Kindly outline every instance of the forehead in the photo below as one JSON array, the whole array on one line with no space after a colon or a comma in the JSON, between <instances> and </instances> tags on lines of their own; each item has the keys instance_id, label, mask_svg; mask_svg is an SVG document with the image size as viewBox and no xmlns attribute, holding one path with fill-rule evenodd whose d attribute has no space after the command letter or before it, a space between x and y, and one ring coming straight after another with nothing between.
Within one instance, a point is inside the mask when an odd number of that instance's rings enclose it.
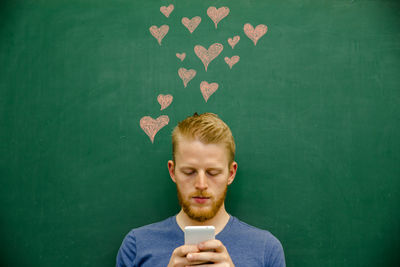
<instances>
[{"instance_id":1,"label":"forehead","mask_svg":"<svg viewBox=\"0 0 400 267\"><path fill-rule=\"evenodd\" d=\"M228 153L227 149L224 144L206 144L198 140L193 140L186 138L180 138L176 148L175 155L176 164L195 164L204 164L216 166L228 165Z\"/></svg>"}]
</instances>

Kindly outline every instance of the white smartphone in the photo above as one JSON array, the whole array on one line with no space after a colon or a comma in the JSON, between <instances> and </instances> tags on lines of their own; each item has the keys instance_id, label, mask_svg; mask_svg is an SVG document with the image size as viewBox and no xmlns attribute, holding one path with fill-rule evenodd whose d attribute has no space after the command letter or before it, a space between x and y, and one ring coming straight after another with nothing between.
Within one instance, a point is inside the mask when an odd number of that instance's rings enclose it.
<instances>
[{"instance_id":1,"label":"white smartphone","mask_svg":"<svg viewBox=\"0 0 400 267\"><path fill-rule=\"evenodd\" d=\"M185 245L191 245L200 243L206 241L215 239L215 227L213 226L186 226L184 231Z\"/></svg>"}]
</instances>

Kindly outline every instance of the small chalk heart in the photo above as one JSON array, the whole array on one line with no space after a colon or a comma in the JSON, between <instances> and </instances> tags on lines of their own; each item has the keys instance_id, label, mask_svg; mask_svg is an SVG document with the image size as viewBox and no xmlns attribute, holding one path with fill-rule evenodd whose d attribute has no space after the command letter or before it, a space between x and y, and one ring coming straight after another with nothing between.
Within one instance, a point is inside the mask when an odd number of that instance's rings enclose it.
<instances>
[{"instance_id":1,"label":"small chalk heart","mask_svg":"<svg viewBox=\"0 0 400 267\"><path fill-rule=\"evenodd\" d=\"M218 9L215 9L217 8L212 6L207 9L207 13L210 18L211 18L215 25L215 28L217 28L217 24L224 18L228 15L230 11L228 7L222 7Z\"/></svg>"},{"instance_id":2,"label":"small chalk heart","mask_svg":"<svg viewBox=\"0 0 400 267\"><path fill-rule=\"evenodd\" d=\"M210 96L217 90L219 85L216 83L212 83L210 84L206 81L202 81L200 85L200 89L202 93L203 97L205 100L207 102Z\"/></svg>"},{"instance_id":3,"label":"small chalk heart","mask_svg":"<svg viewBox=\"0 0 400 267\"><path fill-rule=\"evenodd\" d=\"M191 34L197 28L201 21L201 17L197 16L190 19L186 17L183 17L182 19L182 23L190 32Z\"/></svg>"},{"instance_id":4,"label":"small chalk heart","mask_svg":"<svg viewBox=\"0 0 400 267\"><path fill-rule=\"evenodd\" d=\"M240 59L240 57L238 56L232 56L231 58L227 57L224 58L226 63L229 65L229 66L231 70L234 64L235 65Z\"/></svg>"},{"instance_id":5,"label":"small chalk heart","mask_svg":"<svg viewBox=\"0 0 400 267\"><path fill-rule=\"evenodd\" d=\"M186 87L189 81L195 77L196 73L197 72L193 69L188 70L184 68L180 68L178 71L178 73L184 84L184 87Z\"/></svg>"},{"instance_id":6,"label":"small chalk heart","mask_svg":"<svg viewBox=\"0 0 400 267\"><path fill-rule=\"evenodd\" d=\"M150 32L157 40L160 45L162 40L168 32L169 30L169 26L167 25L163 25L159 28L156 26L154 25L149 28Z\"/></svg>"},{"instance_id":7,"label":"small chalk heart","mask_svg":"<svg viewBox=\"0 0 400 267\"><path fill-rule=\"evenodd\" d=\"M194 48L195 53L203 63L205 67L206 72L207 70L207 68L210 62L216 58L222 51L223 49L223 45L218 43L215 43L211 45L208 50L204 48L204 47L200 45L196 45Z\"/></svg>"},{"instance_id":8,"label":"small chalk heart","mask_svg":"<svg viewBox=\"0 0 400 267\"><path fill-rule=\"evenodd\" d=\"M232 38L228 38L228 42L229 44L232 48L233 50L235 46L239 41L240 40L240 36L234 36L232 40Z\"/></svg>"},{"instance_id":9,"label":"small chalk heart","mask_svg":"<svg viewBox=\"0 0 400 267\"><path fill-rule=\"evenodd\" d=\"M164 14L166 18L167 17L168 18L171 13L174 9L174 5L170 4L168 7L164 6L160 7L160 12Z\"/></svg>"},{"instance_id":10,"label":"small chalk heart","mask_svg":"<svg viewBox=\"0 0 400 267\"><path fill-rule=\"evenodd\" d=\"M180 59L182 61L185 59L186 55L186 53L176 53L176 57Z\"/></svg>"},{"instance_id":11,"label":"small chalk heart","mask_svg":"<svg viewBox=\"0 0 400 267\"><path fill-rule=\"evenodd\" d=\"M140 121L140 126L145 133L147 134L153 144L154 142L154 138L158 131L168 124L169 122L169 117L165 115L163 115L155 119L154 119L149 116L142 117Z\"/></svg>"},{"instance_id":12,"label":"small chalk heart","mask_svg":"<svg viewBox=\"0 0 400 267\"><path fill-rule=\"evenodd\" d=\"M165 109L171 104L173 100L173 96L169 94L167 95L159 94L157 98L157 100L161 106L161 109L159 110L163 110Z\"/></svg>"},{"instance_id":13,"label":"small chalk heart","mask_svg":"<svg viewBox=\"0 0 400 267\"><path fill-rule=\"evenodd\" d=\"M255 29L253 27L250 23L246 23L244 26L244 31L247 36L253 41L254 45L256 45L258 41L261 37L267 33L268 28L267 26L262 24L258 25L257 25Z\"/></svg>"}]
</instances>

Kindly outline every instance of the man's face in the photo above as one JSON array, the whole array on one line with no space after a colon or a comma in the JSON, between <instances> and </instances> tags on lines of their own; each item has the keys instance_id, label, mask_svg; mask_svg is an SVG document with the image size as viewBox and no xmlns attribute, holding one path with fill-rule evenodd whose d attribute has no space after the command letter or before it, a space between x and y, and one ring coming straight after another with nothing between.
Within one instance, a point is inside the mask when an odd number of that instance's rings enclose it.
<instances>
[{"instance_id":1,"label":"man's face","mask_svg":"<svg viewBox=\"0 0 400 267\"><path fill-rule=\"evenodd\" d=\"M175 163L169 160L168 166L171 177L177 186L178 198L181 206L186 214L192 219L201 222L208 220L214 217L223 205L227 190L227 186L232 183L236 173L237 163L233 162L229 166L227 149L221 144L205 144L197 140L190 140L185 138L181 138L175 152Z\"/></svg>"}]
</instances>

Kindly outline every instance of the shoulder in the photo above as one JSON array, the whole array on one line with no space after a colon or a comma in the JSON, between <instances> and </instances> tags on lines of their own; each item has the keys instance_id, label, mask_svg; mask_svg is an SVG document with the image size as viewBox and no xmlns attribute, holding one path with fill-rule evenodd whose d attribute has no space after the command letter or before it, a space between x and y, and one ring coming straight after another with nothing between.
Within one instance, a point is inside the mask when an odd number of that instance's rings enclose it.
<instances>
[{"instance_id":1,"label":"shoulder","mask_svg":"<svg viewBox=\"0 0 400 267\"><path fill-rule=\"evenodd\" d=\"M162 221L154 223L140 227L132 229L125 237L120 247L117 257L117 266L132 266L126 263L133 263L138 254L139 256L141 251L148 248L147 247L160 242L160 240L167 239L174 231L174 217L170 217Z\"/></svg>"},{"instance_id":2,"label":"shoulder","mask_svg":"<svg viewBox=\"0 0 400 267\"><path fill-rule=\"evenodd\" d=\"M136 240L136 239L141 237L144 236L148 237L152 235L158 235L164 233L170 233L174 225L174 220L173 222L174 217L170 217L162 221L150 224L136 228L132 229L126 236L125 239L132 240L132 239Z\"/></svg>"},{"instance_id":3,"label":"shoulder","mask_svg":"<svg viewBox=\"0 0 400 267\"><path fill-rule=\"evenodd\" d=\"M271 232L255 227L244 222L235 217L233 217L230 233L234 239L242 241L239 243L245 244L250 247L257 248L258 253L264 255L264 262L268 263L267 266L285 266L284 254L283 247L280 241Z\"/></svg>"},{"instance_id":4,"label":"shoulder","mask_svg":"<svg viewBox=\"0 0 400 267\"><path fill-rule=\"evenodd\" d=\"M233 232L241 233L246 235L253 240L264 241L262 242L268 241L267 243L272 245L275 244L280 244L280 242L272 233L267 230L261 229L246 223L242 221L237 218L232 216L233 217L232 224Z\"/></svg>"}]
</instances>

